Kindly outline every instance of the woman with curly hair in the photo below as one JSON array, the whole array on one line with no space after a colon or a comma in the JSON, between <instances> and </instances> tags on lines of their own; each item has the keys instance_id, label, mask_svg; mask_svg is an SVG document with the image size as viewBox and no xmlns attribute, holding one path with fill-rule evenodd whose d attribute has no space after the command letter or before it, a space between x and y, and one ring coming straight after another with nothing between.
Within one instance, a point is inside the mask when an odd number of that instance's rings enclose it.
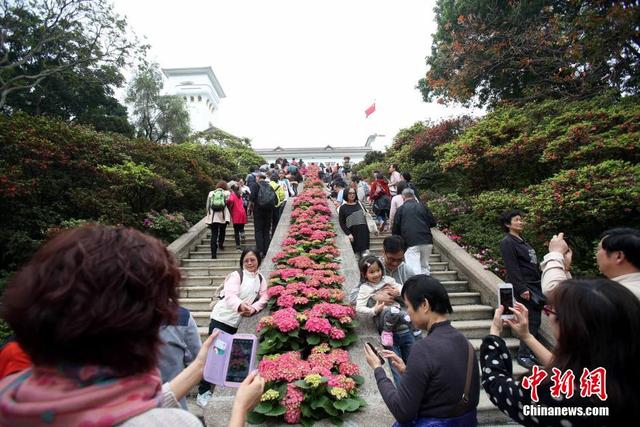
<instances>
[{"instance_id":1,"label":"woman with curly hair","mask_svg":"<svg viewBox=\"0 0 640 427\"><path fill-rule=\"evenodd\" d=\"M178 400L201 380L207 352L216 334L209 337L192 363L168 383L162 384L157 366L158 350L162 342L159 335L160 325L173 323L176 317L180 272L176 259L159 240L132 229L95 225L65 231L44 245L7 285L2 302L2 316L14 330L17 341L31 358L33 367L0 380L0 426L147 426L201 426L200 421L190 413L179 408ZM244 425L245 412L259 400L264 383L259 376L251 375L238 393L231 425Z\"/></svg>"}]
</instances>

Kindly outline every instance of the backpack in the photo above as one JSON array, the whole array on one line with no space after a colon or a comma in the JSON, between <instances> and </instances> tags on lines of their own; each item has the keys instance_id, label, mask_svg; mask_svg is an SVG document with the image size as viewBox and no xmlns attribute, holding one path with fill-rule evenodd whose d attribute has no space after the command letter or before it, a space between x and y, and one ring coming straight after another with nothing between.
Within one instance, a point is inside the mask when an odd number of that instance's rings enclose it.
<instances>
[{"instance_id":1,"label":"backpack","mask_svg":"<svg viewBox=\"0 0 640 427\"><path fill-rule=\"evenodd\" d=\"M256 205L261 209L268 210L273 209L276 205L277 201L277 197L275 192L267 181L264 180L259 182L259 190L256 201Z\"/></svg>"},{"instance_id":2,"label":"backpack","mask_svg":"<svg viewBox=\"0 0 640 427\"><path fill-rule=\"evenodd\" d=\"M242 283L243 279L243 269L239 269L235 271L239 274L240 279L240 283ZM220 291L218 298L222 300L225 296L224 293L224 289ZM258 273L260 284L265 280L264 276L260 273ZM256 298L256 302L259 298L259 293Z\"/></svg>"},{"instance_id":3,"label":"backpack","mask_svg":"<svg viewBox=\"0 0 640 427\"><path fill-rule=\"evenodd\" d=\"M248 207L250 200L250 193L246 192L243 192L241 196L242 197L243 207L246 209Z\"/></svg>"},{"instance_id":4,"label":"backpack","mask_svg":"<svg viewBox=\"0 0 640 427\"><path fill-rule=\"evenodd\" d=\"M376 215L380 215L382 212L387 211L390 209L390 201L389 197L385 194L384 194L377 199L376 199L373 205L373 210Z\"/></svg>"},{"instance_id":5,"label":"backpack","mask_svg":"<svg viewBox=\"0 0 640 427\"><path fill-rule=\"evenodd\" d=\"M220 188L213 191L212 193L210 208L215 212L224 210L225 206L226 207L224 190Z\"/></svg>"},{"instance_id":6,"label":"backpack","mask_svg":"<svg viewBox=\"0 0 640 427\"><path fill-rule=\"evenodd\" d=\"M277 198L276 208L277 207L278 207L284 202L285 198L285 191L283 187L276 182L272 181L270 182L271 188L275 191Z\"/></svg>"},{"instance_id":7,"label":"backpack","mask_svg":"<svg viewBox=\"0 0 640 427\"><path fill-rule=\"evenodd\" d=\"M252 173L251 173L247 175L246 181L246 185L250 187L251 189L251 185L252 183L255 184L256 182L256 176Z\"/></svg>"}]
</instances>

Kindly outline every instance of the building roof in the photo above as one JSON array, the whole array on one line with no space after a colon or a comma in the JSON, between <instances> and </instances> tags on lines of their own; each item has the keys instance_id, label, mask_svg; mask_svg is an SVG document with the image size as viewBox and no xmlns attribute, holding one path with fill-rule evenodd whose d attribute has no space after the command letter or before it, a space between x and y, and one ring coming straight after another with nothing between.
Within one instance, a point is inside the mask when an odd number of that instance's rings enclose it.
<instances>
[{"instance_id":1,"label":"building roof","mask_svg":"<svg viewBox=\"0 0 640 427\"><path fill-rule=\"evenodd\" d=\"M219 98L227 97L223 90L220 83L214 73L212 67L207 67L178 68L163 68L162 70L167 78L172 77L186 76L201 75L205 75L209 78L211 85L216 92Z\"/></svg>"}]
</instances>

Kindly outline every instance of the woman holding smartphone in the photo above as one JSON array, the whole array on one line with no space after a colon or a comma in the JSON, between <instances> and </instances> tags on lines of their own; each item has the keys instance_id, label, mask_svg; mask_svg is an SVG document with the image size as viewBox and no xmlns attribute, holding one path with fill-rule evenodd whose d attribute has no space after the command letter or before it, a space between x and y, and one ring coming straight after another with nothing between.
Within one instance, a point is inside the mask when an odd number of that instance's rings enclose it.
<instances>
[{"instance_id":1,"label":"woman holding smartphone","mask_svg":"<svg viewBox=\"0 0 640 427\"><path fill-rule=\"evenodd\" d=\"M373 368L378 388L386 405L397 421L394 426L460 425L471 426L477 425L476 412L480 389L477 359L470 343L461 333L451 326L448 316L452 309L446 289L437 279L422 274L413 276L404 283L401 294L407 306L407 311L414 327L428 331L428 336L413 343L406 365L402 361L394 352L388 351L381 352L402 375L397 388L387 376L377 355L369 346L365 345L366 362Z\"/></svg>"},{"instance_id":2,"label":"woman holding smartphone","mask_svg":"<svg viewBox=\"0 0 640 427\"><path fill-rule=\"evenodd\" d=\"M503 306L496 309L489 335L484 338L481 348L482 383L492 402L516 422L526 425L565 426L627 425L629 421L640 417L640 395L637 391L637 380L640 376L640 366L637 359L640 352L640 341L636 338L640 327L640 303L633 293L618 283L607 279L567 280L561 283L548 296L550 305L544 306L544 312L549 317L552 331L557 340L555 348L549 352L529 331L527 307L519 302L511 309L513 319L502 320ZM547 375L536 388L538 401L534 402L531 389L525 389L522 384L513 381L512 363L505 341L499 337L504 324L508 325L513 333L529 346L543 366L542 371ZM580 408L592 410L598 407L608 407L608 416L565 416L547 416L523 412L524 406L533 404L554 407ZM606 401L601 399L602 395L580 396L586 387L582 379L586 371L595 378L600 368L606 377L602 378ZM552 378L556 371L561 375L568 375L567 384L573 391L572 397L563 394L553 397Z\"/></svg>"}]
</instances>

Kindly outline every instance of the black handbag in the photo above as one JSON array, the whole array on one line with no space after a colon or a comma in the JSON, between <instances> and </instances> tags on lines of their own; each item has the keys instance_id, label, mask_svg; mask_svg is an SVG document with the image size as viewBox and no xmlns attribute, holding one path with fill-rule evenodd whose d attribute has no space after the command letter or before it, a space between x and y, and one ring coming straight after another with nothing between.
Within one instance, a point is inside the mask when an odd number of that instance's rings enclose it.
<instances>
[{"instance_id":1,"label":"black handbag","mask_svg":"<svg viewBox=\"0 0 640 427\"><path fill-rule=\"evenodd\" d=\"M536 282L530 285L529 282L527 287L530 293L530 302L532 307L539 310L543 309L543 308L546 303L546 298L542 292L540 285L540 282Z\"/></svg>"}]
</instances>

